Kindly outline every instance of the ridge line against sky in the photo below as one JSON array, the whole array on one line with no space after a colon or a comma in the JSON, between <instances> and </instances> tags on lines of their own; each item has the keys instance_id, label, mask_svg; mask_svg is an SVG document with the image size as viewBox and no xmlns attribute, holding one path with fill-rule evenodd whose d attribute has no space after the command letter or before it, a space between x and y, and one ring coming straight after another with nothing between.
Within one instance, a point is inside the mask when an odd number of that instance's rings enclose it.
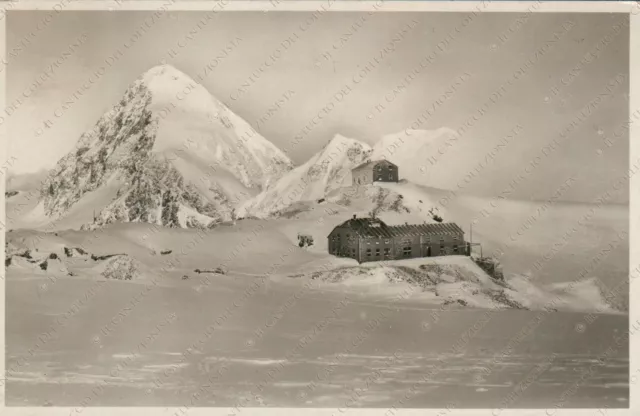
<instances>
[{"instance_id":1,"label":"ridge line against sky","mask_svg":"<svg viewBox=\"0 0 640 416\"><path fill-rule=\"evenodd\" d=\"M197 12L168 12L63 116L42 137L34 137L34 126L48 118L104 60L106 52L115 50L128 40L151 12L65 11L11 63L7 72L7 103L13 102L81 33L87 38L60 66L53 77L45 82L8 117L9 153L17 156L15 172L33 172L50 167L74 146L81 134L92 127L101 115L119 101L127 86L143 72L164 60L193 78L216 56L221 54L233 38L243 39L202 81L204 88L252 125L289 90L291 96L257 131L281 149L306 126L343 86L369 64L371 71L289 155L300 166L337 134L372 144L384 136L405 131L465 70L473 77L417 128L431 130L446 127L455 130L520 66L527 55L534 52L568 18L576 25L494 106L466 134L459 151L483 156L514 123L519 122L525 129L508 156L496 161L476 187L480 194L503 188L519 165L564 128L615 74L626 75L626 84L573 132L574 138L549 161L548 169L540 169L522 194L543 197L555 189L555 180L583 165L593 166L587 180L568 198L583 201L601 192L605 185L626 172L628 165L628 136L622 135L602 158L595 151L628 120L628 67L629 63L628 14L531 14L504 38L504 32L514 25L514 13L480 13L408 83L407 78L470 13L389 13L329 12L302 31L300 27L313 13L297 12L222 12L188 39L187 35L203 16ZM14 47L40 20L43 12L32 11L13 14L7 20L7 46ZM236 101L230 98L257 68L271 58L271 64ZM379 52L408 24L413 25L382 59ZM600 44L615 23L624 23L628 24L604 46ZM371 109L382 102L386 110L370 118ZM298 39L284 50L281 43L297 33ZM598 55L581 65L582 58L596 49ZM281 56L275 61L270 57L279 47ZM31 154L34 147L41 149L42 156ZM172 47L177 53L167 54Z\"/></svg>"}]
</instances>

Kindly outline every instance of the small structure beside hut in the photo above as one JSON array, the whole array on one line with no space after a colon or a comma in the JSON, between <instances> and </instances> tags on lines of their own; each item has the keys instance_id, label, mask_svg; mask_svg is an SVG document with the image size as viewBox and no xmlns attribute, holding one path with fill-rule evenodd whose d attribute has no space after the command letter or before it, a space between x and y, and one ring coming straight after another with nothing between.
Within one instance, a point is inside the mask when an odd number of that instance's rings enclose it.
<instances>
[{"instance_id":1,"label":"small structure beside hut","mask_svg":"<svg viewBox=\"0 0 640 416\"><path fill-rule=\"evenodd\" d=\"M464 232L456 223L445 223L389 226L377 218L357 218L355 214L352 218L335 227L328 237L328 249L329 253L336 256L353 258L360 263L364 262L450 255L470 255L470 244L464 240Z\"/></svg>"},{"instance_id":2,"label":"small structure beside hut","mask_svg":"<svg viewBox=\"0 0 640 416\"><path fill-rule=\"evenodd\" d=\"M398 166L386 160L379 160L377 161L369 161L361 164L352 169L352 183L354 186L371 184L375 182L398 182L399 178L398 170Z\"/></svg>"},{"instance_id":3,"label":"small structure beside hut","mask_svg":"<svg viewBox=\"0 0 640 416\"><path fill-rule=\"evenodd\" d=\"M298 243L299 247L303 248L304 247L312 246L314 243L313 237L310 234L298 233L297 238L298 236Z\"/></svg>"}]
</instances>

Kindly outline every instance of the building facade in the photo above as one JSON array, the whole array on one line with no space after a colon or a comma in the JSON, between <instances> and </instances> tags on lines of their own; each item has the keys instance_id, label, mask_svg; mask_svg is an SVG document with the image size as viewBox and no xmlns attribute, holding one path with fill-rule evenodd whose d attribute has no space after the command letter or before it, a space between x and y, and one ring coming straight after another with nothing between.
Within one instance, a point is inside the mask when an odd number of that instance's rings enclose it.
<instances>
[{"instance_id":1,"label":"building facade","mask_svg":"<svg viewBox=\"0 0 640 416\"><path fill-rule=\"evenodd\" d=\"M352 169L352 181L354 186L371 184L375 182L398 182L399 178L398 170L398 166L386 160L380 160L378 161L372 161L366 162Z\"/></svg>"},{"instance_id":2,"label":"building facade","mask_svg":"<svg viewBox=\"0 0 640 416\"><path fill-rule=\"evenodd\" d=\"M388 226L378 218L359 218L355 217L335 227L328 237L328 247L329 253L336 256L353 258L359 262L377 261L450 255L470 255L469 245L464 240L464 232L456 223L444 223L392 226Z\"/></svg>"}]
</instances>

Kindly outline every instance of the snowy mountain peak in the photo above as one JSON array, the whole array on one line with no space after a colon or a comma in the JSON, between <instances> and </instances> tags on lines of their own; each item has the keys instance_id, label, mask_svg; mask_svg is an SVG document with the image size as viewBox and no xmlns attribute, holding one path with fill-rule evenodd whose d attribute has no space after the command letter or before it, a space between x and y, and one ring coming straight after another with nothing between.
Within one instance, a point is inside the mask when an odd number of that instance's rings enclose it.
<instances>
[{"instance_id":1,"label":"snowy mountain peak","mask_svg":"<svg viewBox=\"0 0 640 416\"><path fill-rule=\"evenodd\" d=\"M337 134L322 148L322 150L309 160L318 163L344 163L346 168L354 163L360 163L366 160L372 150L369 145L358 140L347 137ZM350 167L356 167L354 165Z\"/></svg>"},{"instance_id":2,"label":"snowy mountain peak","mask_svg":"<svg viewBox=\"0 0 640 416\"><path fill-rule=\"evenodd\" d=\"M162 78L166 81L171 80L177 81L180 80L187 81L191 81L191 78L183 72L179 70L173 66L168 64L163 64L152 67L148 70L142 74L141 78L146 82L150 82L154 79L158 77Z\"/></svg>"},{"instance_id":3,"label":"snowy mountain peak","mask_svg":"<svg viewBox=\"0 0 640 416\"><path fill-rule=\"evenodd\" d=\"M324 197L332 191L342 187L351 185L351 170L368 159L372 150L370 146L357 140L348 138L337 134L316 154L304 164L290 171L274 184L251 200L241 206L239 210L239 216L247 216L266 217L287 207L296 202L303 201L313 201Z\"/></svg>"},{"instance_id":4,"label":"snowy mountain peak","mask_svg":"<svg viewBox=\"0 0 640 416\"><path fill-rule=\"evenodd\" d=\"M266 187L293 167L288 157L187 75L170 65L161 65L149 69L130 85L117 105L99 119L94 128L81 136L77 147L60 160L41 192L43 212L49 217L59 217L81 202L100 200L100 206L91 207L99 212L97 220L100 224L121 221L140 221L180 227L205 226L231 218L235 206ZM95 193L110 195L98 198Z\"/></svg>"},{"instance_id":5,"label":"snowy mountain peak","mask_svg":"<svg viewBox=\"0 0 640 416\"><path fill-rule=\"evenodd\" d=\"M366 144L355 139L349 138L340 134L335 134L333 138L325 145L325 148L330 148L350 146L363 146L361 145L368 146Z\"/></svg>"},{"instance_id":6,"label":"snowy mountain peak","mask_svg":"<svg viewBox=\"0 0 640 416\"><path fill-rule=\"evenodd\" d=\"M263 189L293 167L291 160L278 148L259 134L245 121L234 113L202 86L184 73L169 65L160 65L150 69L139 78L151 91L153 106L161 116L159 132L155 140L154 151L173 155L180 153L191 158L199 159L204 165L220 165L233 174L245 187Z\"/></svg>"},{"instance_id":7,"label":"snowy mountain peak","mask_svg":"<svg viewBox=\"0 0 640 416\"><path fill-rule=\"evenodd\" d=\"M158 110L177 109L181 112L192 112L204 114L218 114L222 117L232 112L223 104L207 91L205 87L199 84L188 75L181 71L170 65L165 64L153 67L148 70L137 79L136 82L144 85L150 92L153 98L153 104Z\"/></svg>"}]
</instances>

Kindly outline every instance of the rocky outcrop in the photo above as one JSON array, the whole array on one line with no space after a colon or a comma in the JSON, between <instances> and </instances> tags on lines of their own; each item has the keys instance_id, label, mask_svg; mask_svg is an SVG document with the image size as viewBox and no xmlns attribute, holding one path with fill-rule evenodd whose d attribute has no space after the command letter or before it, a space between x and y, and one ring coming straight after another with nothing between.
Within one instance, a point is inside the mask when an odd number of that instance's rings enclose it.
<instances>
[{"instance_id":1,"label":"rocky outcrop","mask_svg":"<svg viewBox=\"0 0 640 416\"><path fill-rule=\"evenodd\" d=\"M86 194L102 186L110 179L116 177L126 181L138 177L141 169L149 159L158 122L153 119L149 106L151 102L151 93L143 83L139 81L131 86L112 114L105 115L97 123L92 131L81 136L75 150L69 153L58 162L52 173L47 178L41 190L41 198L44 204L45 214L54 217L65 212Z\"/></svg>"},{"instance_id":2,"label":"rocky outcrop","mask_svg":"<svg viewBox=\"0 0 640 416\"><path fill-rule=\"evenodd\" d=\"M137 280L142 277L140 263L127 255L116 255L104 261L104 265L101 265L101 270L100 275L105 278L119 280Z\"/></svg>"},{"instance_id":3,"label":"rocky outcrop","mask_svg":"<svg viewBox=\"0 0 640 416\"><path fill-rule=\"evenodd\" d=\"M501 264L497 259L489 257L472 257L472 260L486 273L495 280L500 281L504 281L504 275L503 270Z\"/></svg>"}]
</instances>

